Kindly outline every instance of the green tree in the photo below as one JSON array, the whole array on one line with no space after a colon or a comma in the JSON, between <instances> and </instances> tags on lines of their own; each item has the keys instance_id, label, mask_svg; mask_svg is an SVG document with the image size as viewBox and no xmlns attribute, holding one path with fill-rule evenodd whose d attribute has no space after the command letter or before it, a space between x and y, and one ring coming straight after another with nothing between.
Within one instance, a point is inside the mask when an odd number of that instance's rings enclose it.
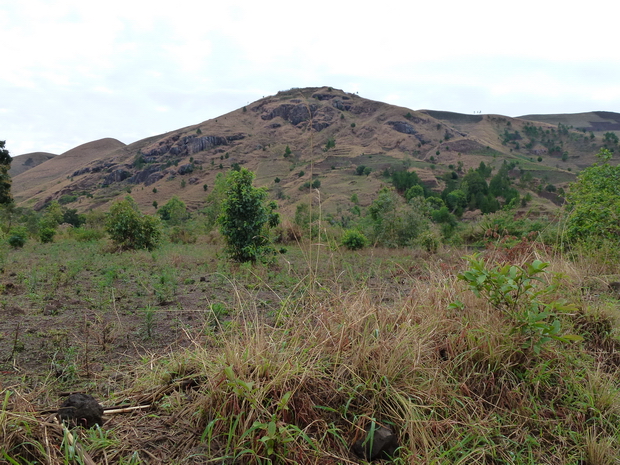
<instances>
[{"instance_id":1,"label":"green tree","mask_svg":"<svg viewBox=\"0 0 620 465\"><path fill-rule=\"evenodd\" d=\"M611 132L606 132L603 139L605 144L617 145L619 143L619 139L617 135L615 133Z\"/></svg>"},{"instance_id":2,"label":"green tree","mask_svg":"<svg viewBox=\"0 0 620 465\"><path fill-rule=\"evenodd\" d=\"M150 215L144 215L139 212L137 205L131 196L127 196L124 200L116 203L111 207L106 222L105 228L111 238L120 248L125 250L136 249L146 249L151 250L157 247L161 239L161 224L160 219Z\"/></svg>"},{"instance_id":3,"label":"green tree","mask_svg":"<svg viewBox=\"0 0 620 465\"><path fill-rule=\"evenodd\" d=\"M356 250L364 248L368 244L368 240L363 233L357 230L346 230L343 235L341 241L343 246L350 250Z\"/></svg>"},{"instance_id":4,"label":"green tree","mask_svg":"<svg viewBox=\"0 0 620 465\"><path fill-rule=\"evenodd\" d=\"M609 164L612 154L610 150L601 148L597 156L603 163L596 163L582 171L575 182L571 186L567 196L568 208L568 215L566 229L567 238L572 241L596 244L607 241L611 241L617 245L620 234L620 166L613 166Z\"/></svg>"},{"instance_id":5,"label":"green tree","mask_svg":"<svg viewBox=\"0 0 620 465\"><path fill-rule=\"evenodd\" d=\"M176 196L173 196L167 203L160 208L157 212L161 219L170 225L178 225L185 221L189 218L189 214L187 210L186 204Z\"/></svg>"},{"instance_id":6,"label":"green tree","mask_svg":"<svg viewBox=\"0 0 620 465\"><path fill-rule=\"evenodd\" d=\"M58 201L52 201L48 206L44 215L41 221L41 228L47 228L56 229L58 225L62 223L64 219L64 214L63 210Z\"/></svg>"},{"instance_id":7,"label":"green tree","mask_svg":"<svg viewBox=\"0 0 620 465\"><path fill-rule=\"evenodd\" d=\"M227 243L227 252L232 259L242 262L255 261L275 253L274 249L269 238L269 228L277 226L280 221L279 214L274 211L277 207L275 202L266 203L267 191L263 188L253 187L254 173L243 167L240 171L231 171L228 176L226 194L222 207L222 213L219 219L220 230Z\"/></svg>"},{"instance_id":8,"label":"green tree","mask_svg":"<svg viewBox=\"0 0 620 465\"><path fill-rule=\"evenodd\" d=\"M0 205L8 205L13 203L13 198L11 192L11 178L8 172L9 171L12 159L9 152L5 147L6 141L0 141Z\"/></svg>"}]
</instances>

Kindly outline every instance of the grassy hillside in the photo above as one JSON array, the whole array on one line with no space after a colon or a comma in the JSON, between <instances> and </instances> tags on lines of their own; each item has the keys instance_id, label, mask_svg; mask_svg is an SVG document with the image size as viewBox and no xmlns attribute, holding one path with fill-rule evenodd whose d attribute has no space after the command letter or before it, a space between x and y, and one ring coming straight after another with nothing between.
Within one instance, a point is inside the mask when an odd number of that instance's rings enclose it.
<instances>
[{"instance_id":1,"label":"grassy hillside","mask_svg":"<svg viewBox=\"0 0 620 465\"><path fill-rule=\"evenodd\" d=\"M47 161L57 156L54 154L43 152L34 152L13 157L12 159L11 168L9 171L9 175L14 178L14 177Z\"/></svg>"},{"instance_id":2,"label":"grassy hillside","mask_svg":"<svg viewBox=\"0 0 620 465\"><path fill-rule=\"evenodd\" d=\"M498 169L504 160L518 162L520 168L514 172L515 179L527 173L543 182L559 183L559 187L573 180L577 172L594 161L594 155L603 144L602 135L596 132L593 138L573 128L494 115L465 115L427 110L417 111L370 100L332 88L324 87L283 91L211 120L137 142L124 147L118 142L70 159L64 154L51 165L36 168L14 178L15 197L20 204L41 208L51 201L66 196L75 197L71 207L83 211L93 208L107 209L112 202L130 192L144 211L153 211L153 201L162 204L174 195L181 197L192 209L200 208L217 175L238 164L257 172L257 184L267 187L278 200L283 211L292 212L299 201L309 196L303 185L319 180L322 205L327 211L334 212L343 207L343 201L356 193L366 205L386 181L382 174L385 169L414 169L429 187L440 190L443 186L440 176L458 168L465 172L483 162ZM360 164L370 168L372 173L363 179L354 173Z\"/></svg>"},{"instance_id":3,"label":"grassy hillside","mask_svg":"<svg viewBox=\"0 0 620 465\"><path fill-rule=\"evenodd\" d=\"M17 203L32 207L41 206L49 202L55 193L57 194L67 187L71 182L68 178L78 167L98 159L103 159L111 153L122 148L125 144L115 139L106 138L81 145L62 154L52 158L41 164L14 177L12 188L13 194Z\"/></svg>"}]
</instances>

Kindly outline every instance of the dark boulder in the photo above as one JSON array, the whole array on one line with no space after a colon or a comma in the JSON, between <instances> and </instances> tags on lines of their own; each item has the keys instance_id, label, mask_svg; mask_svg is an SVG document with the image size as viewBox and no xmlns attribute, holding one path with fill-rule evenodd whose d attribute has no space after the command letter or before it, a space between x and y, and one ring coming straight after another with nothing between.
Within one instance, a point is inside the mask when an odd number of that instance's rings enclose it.
<instances>
[{"instance_id":1,"label":"dark boulder","mask_svg":"<svg viewBox=\"0 0 620 465\"><path fill-rule=\"evenodd\" d=\"M374 431L371 427L366 428L366 433L364 437L353 444L352 449L355 454L361 458L369 461L380 458L387 459L394 456L399 446L397 437L389 428L372 424L375 425Z\"/></svg>"},{"instance_id":2,"label":"dark boulder","mask_svg":"<svg viewBox=\"0 0 620 465\"><path fill-rule=\"evenodd\" d=\"M61 420L76 426L82 426L90 429L96 425L103 425L103 408L91 395L80 393L74 393L69 396L62 404L58 411L58 415Z\"/></svg>"},{"instance_id":3,"label":"dark boulder","mask_svg":"<svg viewBox=\"0 0 620 465\"><path fill-rule=\"evenodd\" d=\"M345 103L340 99L339 100L338 98L333 100L332 105L333 107L342 111L349 111L351 108L351 104Z\"/></svg>"}]
</instances>

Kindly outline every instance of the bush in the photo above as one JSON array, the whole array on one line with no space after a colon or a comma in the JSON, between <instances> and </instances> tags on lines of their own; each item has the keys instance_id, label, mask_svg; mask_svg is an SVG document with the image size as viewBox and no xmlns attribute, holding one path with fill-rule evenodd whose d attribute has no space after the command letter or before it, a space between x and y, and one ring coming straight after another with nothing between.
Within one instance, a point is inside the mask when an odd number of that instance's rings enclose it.
<instances>
[{"instance_id":1,"label":"bush","mask_svg":"<svg viewBox=\"0 0 620 465\"><path fill-rule=\"evenodd\" d=\"M277 207L276 202L265 203L267 193L265 189L253 187L254 173L242 167L241 171L231 171L226 181L226 197L223 202L221 215L219 219L221 233L225 237L227 244L227 251L232 259L242 262L255 261L276 253L269 240L268 229L276 226L280 223L279 215L274 211Z\"/></svg>"},{"instance_id":2,"label":"bush","mask_svg":"<svg viewBox=\"0 0 620 465\"><path fill-rule=\"evenodd\" d=\"M358 250L363 248L368 245L368 240L364 234L356 230L346 230L343 235L341 242L343 246L350 250Z\"/></svg>"},{"instance_id":3,"label":"bush","mask_svg":"<svg viewBox=\"0 0 620 465\"><path fill-rule=\"evenodd\" d=\"M27 230L23 227L19 227L11 230L9 234L8 241L9 245L14 248L22 248L25 244L27 240L28 235Z\"/></svg>"},{"instance_id":4,"label":"bush","mask_svg":"<svg viewBox=\"0 0 620 465\"><path fill-rule=\"evenodd\" d=\"M52 243L56 232L54 228L45 227L47 228L42 228L39 233L40 241L43 243Z\"/></svg>"},{"instance_id":5,"label":"bush","mask_svg":"<svg viewBox=\"0 0 620 465\"><path fill-rule=\"evenodd\" d=\"M576 182L571 185L567 200L569 211L566 227L567 238L571 241L598 244L608 241L616 244L620 233L620 226L618 220L620 213L620 166L613 166L609 164L612 154L608 149L601 149L598 156L604 163L600 164L595 164L585 169L580 173Z\"/></svg>"},{"instance_id":6,"label":"bush","mask_svg":"<svg viewBox=\"0 0 620 465\"><path fill-rule=\"evenodd\" d=\"M134 249L146 249L151 250L158 246L161 239L161 223L158 218L148 215L144 215L140 213L134 200L129 195L124 200L115 204L111 207L105 228L111 238L120 248L125 250Z\"/></svg>"}]
</instances>

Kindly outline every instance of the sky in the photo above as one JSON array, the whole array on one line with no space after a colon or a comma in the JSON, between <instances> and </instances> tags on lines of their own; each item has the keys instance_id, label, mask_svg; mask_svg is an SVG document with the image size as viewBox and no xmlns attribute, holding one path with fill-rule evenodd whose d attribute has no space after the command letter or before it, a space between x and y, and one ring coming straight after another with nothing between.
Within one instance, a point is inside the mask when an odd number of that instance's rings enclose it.
<instances>
[{"instance_id":1,"label":"sky","mask_svg":"<svg viewBox=\"0 0 620 465\"><path fill-rule=\"evenodd\" d=\"M469 113L480 112L513 116L594 111L620 111L620 53L617 38L617 3L607 0L586 4L569 0L522 0L515 2L476 0L357 2L338 0L303 2L272 0L173 1L109 0L100 3L81 0L0 0L0 48L3 68L0 77L0 136L13 156L38 151L59 154L84 143L110 136L127 143L212 119L266 96L295 87L329 86L372 99L417 110L427 109Z\"/></svg>"}]
</instances>

